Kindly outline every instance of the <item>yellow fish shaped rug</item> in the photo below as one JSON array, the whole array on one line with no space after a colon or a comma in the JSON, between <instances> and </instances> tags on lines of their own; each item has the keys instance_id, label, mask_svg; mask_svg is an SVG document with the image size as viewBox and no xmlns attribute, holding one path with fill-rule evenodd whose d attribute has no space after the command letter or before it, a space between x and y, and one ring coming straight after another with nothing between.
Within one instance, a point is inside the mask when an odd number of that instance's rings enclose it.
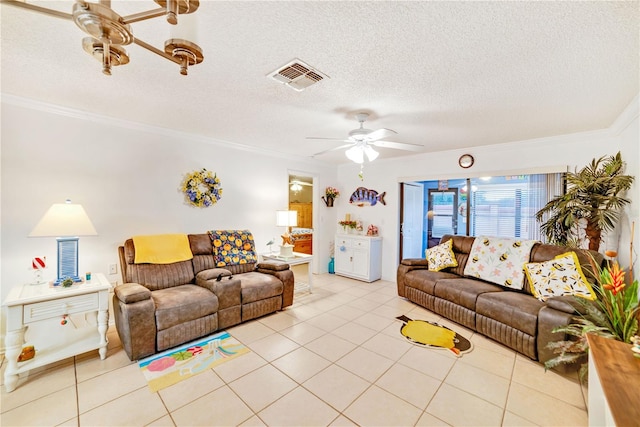
<instances>
[{"instance_id":1,"label":"yellow fish shaped rug","mask_svg":"<svg viewBox=\"0 0 640 427\"><path fill-rule=\"evenodd\" d=\"M405 324L401 327L400 333L410 341L416 344L433 347L445 348L450 350L460 357L463 352L467 352L471 350L471 343L465 338L450 329L432 322L421 320L413 320L404 315L396 318Z\"/></svg>"}]
</instances>

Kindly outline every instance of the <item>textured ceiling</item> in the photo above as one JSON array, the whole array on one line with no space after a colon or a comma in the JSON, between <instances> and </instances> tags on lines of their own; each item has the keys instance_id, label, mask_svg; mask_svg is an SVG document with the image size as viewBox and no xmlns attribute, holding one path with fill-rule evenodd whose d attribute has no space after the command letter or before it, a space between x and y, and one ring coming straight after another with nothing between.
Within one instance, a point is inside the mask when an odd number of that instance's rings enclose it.
<instances>
[{"instance_id":1,"label":"textured ceiling","mask_svg":"<svg viewBox=\"0 0 640 427\"><path fill-rule=\"evenodd\" d=\"M81 41L85 34L71 22L1 4L1 92L116 118L169 128L234 143L306 157L342 143L335 141L310 141L305 136L342 137L358 125L354 115L362 110L371 113L368 129L391 128L398 134L388 140L424 145L424 152L507 142L606 128L639 92L639 44L640 14L638 1L548 2L257 2L200 0L198 44L204 49L205 60L185 77L178 74L178 66L135 45L127 47L132 62L114 69L111 77L101 74L101 65L82 50ZM265 76L296 57L331 77L299 93ZM135 36L161 49L170 32L163 17L131 25ZM122 15L157 7L153 1L113 1L113 8ZM31 2L70 12L73 1ZM337 163L348 161L341 152L322 155L317 159ZM413 154L403 151L381 149L382 157Z\"/></svg>"}]
</instances>

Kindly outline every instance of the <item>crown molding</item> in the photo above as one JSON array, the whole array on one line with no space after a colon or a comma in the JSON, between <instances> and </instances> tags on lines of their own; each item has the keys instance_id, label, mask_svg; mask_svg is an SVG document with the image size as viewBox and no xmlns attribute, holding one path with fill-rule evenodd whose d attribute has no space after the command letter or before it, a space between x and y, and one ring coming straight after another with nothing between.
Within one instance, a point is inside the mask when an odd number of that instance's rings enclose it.
<instances>
[{"instance_id":1,"label":"crown molding","mask_svg":"<svg viewBox=\"0 0 640 427\"><path fill-rule=\"evenodd\" d=\"M190 133L141 123L88 112L45 102L3 93L0 97L1 103L61 116L98 123L137 131L171 137L181 140L188 140L232 149L240 151L299 162L301 161L326 167L336 166L315 159L286 153L270 149L265 149Z\"/></svg>"},{"instance_id":2,"label":"crown molding","mask_svg":"<svg viewBox=\"0 0 640 427\"><path fill-rule=\"evenodd\" d=\"M637 94L628 105L616 119L613 123L609 128L613 134L617 136L630 126L638 117L640 113L640 94Z\"/></svg>"}]
</instances>

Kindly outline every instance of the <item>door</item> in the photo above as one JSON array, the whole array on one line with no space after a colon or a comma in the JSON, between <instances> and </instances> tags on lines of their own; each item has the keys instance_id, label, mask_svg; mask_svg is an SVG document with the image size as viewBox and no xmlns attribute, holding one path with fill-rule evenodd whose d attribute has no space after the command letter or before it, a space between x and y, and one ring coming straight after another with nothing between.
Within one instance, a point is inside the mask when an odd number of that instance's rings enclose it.
<instances>
[{"instance_id":1,"label":"door","mask_svg":"<svg viewBox=\"0 0 640 427\"><path fill-rule=\"evenodd\" d=\"M301 173L290 173L288 185L289 193L289 210L297 211L297 225L293 231L294 243L294 251L307 254L312 254L313 242L313 177L306 176Z\"/></svg>"},{"instance_id":2,"label":"door","mask_svg":"<svg viewBox=\"0 0 640 427\"><path fill-rule=\"evenodd\" d=\"M340 243L335 243L335 273L352 273L352 257L353 253L352 248L344 244Z\"/></svg>"},{"instance_id":3,"label":"door","mask_svg":"<svg viewBox=\"0 0 640 427\"><path fill-rule=\"evenodd\" d=\"M368 278L369 274L369 251L364 249L360 249L354 248L352 252L352 261L353 269L352 273L363 278Z\"/></svg>"},{"instance_id":4,"label":"door","mask_svg":"<svg viewBox=\"0 0 640 427\"><path fill-rule=\"evenodd\" d=\"M458 188L444 190L430 189L428 193L428 247L432 247L438 244L442 236L446 234L458 235Z\"/></svg>"},{"instance_id":5,"label":"door","mask_svg":"<svg viewBox=\"0 0 640 427\"><path fill-rule=\"evenodd\" d=\"M400 259L407 258L422 258L423 237L424 199L424 190L422 185L417 183L402 183L402 205L401 240L401 255Z\"/></svg>"}]
</instances>

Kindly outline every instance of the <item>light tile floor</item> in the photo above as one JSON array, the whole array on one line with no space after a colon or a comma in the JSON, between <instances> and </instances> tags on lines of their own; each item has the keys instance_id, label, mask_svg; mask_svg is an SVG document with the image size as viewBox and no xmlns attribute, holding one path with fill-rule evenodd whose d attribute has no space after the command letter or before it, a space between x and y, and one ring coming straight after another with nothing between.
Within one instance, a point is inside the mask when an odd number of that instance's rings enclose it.
<instances>
[{"instance_id":1,"label":"light tile floor","mask_svg":"<svg viewBox=\"0 0 640 427\"><path fill-rule=\"evenodd\" d=\"M283 311L228 329L231 334L251 349L249 353L157 393L150 392L136 363L129 361L121 347L115 328L110 328L108 357L102 362L95 351L36 370L20 381L17 389L11 394L2 389L0 425L5 426L210 426L214 425L273 426L348 426L352 425L411 426L473 426L488 425L524 426L533 425L549 426L588 425L584 394L575 374L566 376L544 371L543 366L509 349L398 297L394 282L366 283L325 274L314 277L314 293L297 292L294 305ZM398 333L402 324L394 318L403 314L411 318L440 321L470 339L475 346L471 352L458 359L450 351L422 348L409 343Z\"/></svg>"}]
</instances>

